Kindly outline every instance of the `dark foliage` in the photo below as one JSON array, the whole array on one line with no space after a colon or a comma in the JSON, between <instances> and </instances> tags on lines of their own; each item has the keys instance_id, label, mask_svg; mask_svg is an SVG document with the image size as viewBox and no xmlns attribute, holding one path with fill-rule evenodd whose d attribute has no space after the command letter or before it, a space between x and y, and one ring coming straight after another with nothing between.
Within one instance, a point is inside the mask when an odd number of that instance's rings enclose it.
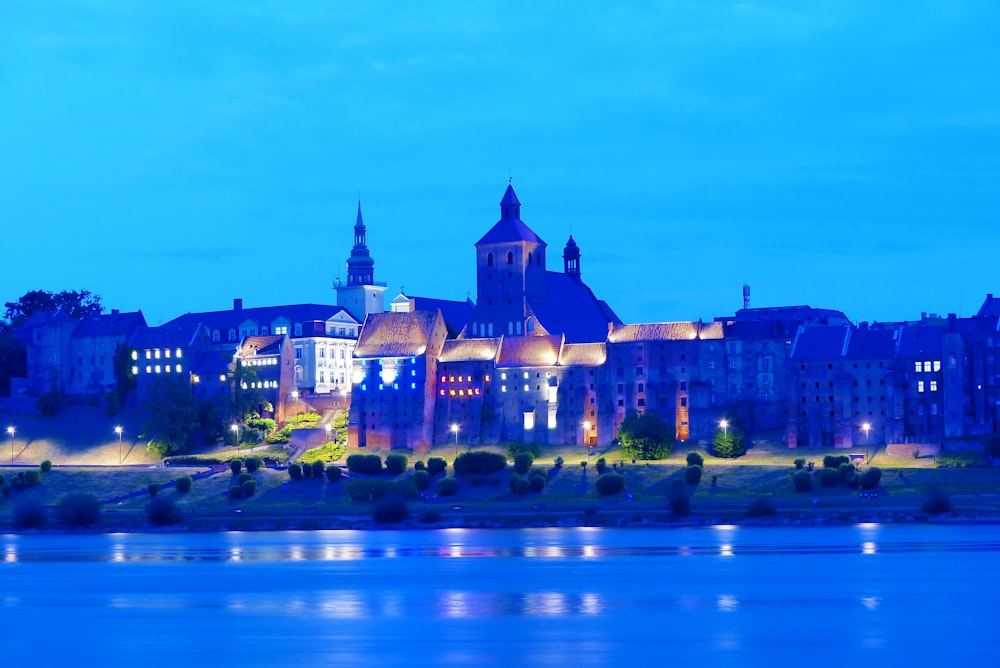
<instances>
[{"instance_id":1,"label":"dark foliage","mask_svg":"<svg viewBox=\"0 0 1000 668\"><path fill-rule=\"evenodd\" d=\"M812 488L812 475L807 471L803 470L795 473L792 478L794 489L799 492L809 492Z\"/></svg>"},{"instance_id":2,"label":"dark foliage","mask_svg":"<svg viewBox=\"0 0 1000 668\"><path fill-rule=\"evenodd\" d=\"M251 456L246 459L244 463L245 467L248 472L253 473L257 471L261 468L263 462L261 457L257 456Z\"/></svg>"},{"instance_id":3,"label":"dark foliage","mask_svg":"<svg viewBox=\"0 0 1000 668\"><path fill-rule=\"evenodd\" d=\"M672 425L668 424L661 414L654 410L649 410L641 415L634 412L628 413L620 426L617 437L622 448L628 456L634 459L651 460L663 459L669 456L672 450L674 442L674 429Z\"/></svg>"},{"instance_id":4,"label":"dark foliage","mask_svg":"<svg viewBox=\"0 0 1000 668\"><path fill-rule=\"evenodd\" d=\"M19 477L23 472L23 477L22 477L25 487L34 487L41 483L41 474L40 470L34 469L29 469L19 473Z\"/></svg>"},{"instance_id":5,"label":"dark foliage","mask_svg":"<svg viewBox=\"0 0 1000 668\"><path fill-rule=\"evenodd\" d=\"M342 471L340 467L336 465L331 465L326 468L325 473L328 482L333 483L337 482L341 479L342 475Z\"/></svg>"},{"instance_id":6,"label":"dark foliage","mask_svg":"<svg viewBox=\"0 0 1000 668\"><path fill-rule=\"evenodd\" d=\"M229 463L229 467L233 475L237 475L241 472L243 465L242 460L237 458L230 461Z\"/></svg>"},{"instance_id":7,"label":"dark foliage","mask_svg":"<svg viewBox=\"0 0 1000 668\"><path fill-rule=\"evenodd\" d=\"M747 510L747 516L753 518L759 518L774 515L776 510L770 500L765 497L759 497L750 503Z\"/></svg>"},{"instance_id":8,"label":"dark foliage","mask_svg":"<svg viewBox=\"0 0 1000 668\"><path fill-rule=\"evenodd\" d=\"M463 453L456 458L454 465L455 475L463 477L475 473L485 475L501 471L507 466L505 455L484 451L471 451Z\"/></svg>"},{"instance_id":9,"label":"dark foliage","mask_svg":"<svg viewBox=\"0 0 1000 668\"><path fill-rule=\"evenodd\" d=\"M15 527L28 529L39 528L45 525L48 519L45 508L39 501L32 499L27 499L18 503L13 510L13 519Z\"/></svg>"},{"instance_id":10,"label":"dark foliage","mask_svg":"<svg viewBox=\"0 0 1000 668\"><path fill-rule=\"evenodd\" d=\"M40 465L40 471L43 473L47 473L51 471L52 467L52 462L49 460L43 460Z\"/></svg>"},{"instance_id":11,"label":"dark foliage","mask_svg":"<svg viewBox=\"0 0 1000 668\"><path fill-rule=\"evenodd\" d=\"M161 488L161 485L157 483L149 483L146 488L148 493L151 497L155 497L159 492Z\"/></svg>"},{"instance_id":12,"label":"dark foliage","mask_svg":"<svg viewBox=\"0 0 1000 668\"><path fill-rule=\"evenodd\" d=\"M383 479L359 479L357 480L346 480L345 485L348 494L353 501L375 501L391 494L396 494L408 499L418 498L419 493L415 485L409 480L394 481Z\"/></svg>"},{"instance_id":13,"label":"dark foliage","mask_svg":"<svg viewBox=\"0 0 1000 668\"><path fill-rule=\"evenodd\" d=\"M823 459L823 467L836 469L840 467L841 465L850 463L850 457L846 455L825 455Z\"/></svg>"},{"instance_id":14,"label":"dark foliage","mask_svg":"<svg viewBox=\"0 0 1000 668\"><path fill-rule=\"evenodd\" d=\"M397 493L391 493L376 501L373 508L373 516L376 522L383 524L389 524L402 522L409 517L409 510L405 499Z\"/></svg>"},{"instance_id":15,"label":"dark foliage","mask_svg":"<svg viewBox=\"0 0 1000 668\"><path fill-rule=\"evenodd\" d=\"M437 457L432 457L428 459L427 466L427 470L432 477L447 470L447 462L445 459Z\"/></svg>"},{"instance_id":16,"label":"dark foliage","mask_svg":"<svg viewBox=\"0 0 1000 668\"><path fill-rule=\"evenodd\" d=\"M862 490L873 490L877 488L881 479L882 471L877 467L870 467L860 475L860 486Z\"/></svg>"},{"instance_id":17,"label":"dark foliage","mask_svg":"<svg viewBox=\"0 0 1000 668\"><path fill-rule=\"evenodd\" d=\"M953 511L953 505L949 497L943 491L936 487L931 487L928 491L928 497L922 507L923 511L929 514L935 515L945 513L949 513Z\"/></svg>"},{"instance_id":18,"label":"dark foliage","mask_svg":"<svg viewBox=\"0 0 1000 668\"><path fill-rule=\"evenodd\" d=\"M146 508L147 517L152 524L160 526L171 525L181 520L181 512L176 506L172 499L166 496L162 497L157 496L153 498L147 503Z\"/></svg>"},{"instance_id":19,"label":"dark foliage","mask_svg":"<svg viewBox=\"0 0 1000 668\"><path fill-rule=\"evenodd\" d=\"M414 470L417 471L426 470L426 465L424 461L422 460L417 460L414 464Z\"/></svg>"},{"instance_id":20,"label":"dark foliage","mask_svg":"<svg viewBox=\"0 0 1000 668\"><path fill-rule=\"evenodd\" d=\"M672 513L675 518L681 518L689 516L691 512L691 508L690 499L687 492L685 484L680 480L675 480L672 481L667 497L668 505Z\"/></svg>"},{"instance_id":21,"label":"dark foliage","mask_svg":"<svg viewBox=\"0 0 1000 668\"><path fill-rule=\"evenodd\" d=\"M546 485L547 478L545 474L541 472L536 471L531 473L528 479L531 492L536 493L543 491Z\"/></svg>"},{"instance_id":22,"label":"dark foliage","mask_svg":"<svg viewBox=\"0 0 1000 668\"><path fill-rule=\"evenodd\" d=\"M60 392L54 391L41 394L36 401L36 406L40 413L46 416L53 416L61 410L63 402L63 396Z\"/></svg>"},{"instance_id":23,"label":"dark foliage","mask_svg":"<svg viewBox=\"0 0 1000 668\"><path fill-rule=\"evenodd\" d=\"M293 463L288 466L288 473L291 479L297 481L301 480L303 478L302 467L299 463Z\"/></svg>"},{"instance_id":24,"label":"dark foliage","mask_svg":"<svg viewBox=\"0 0 1000 668\"><path fill-rule=\"evenodd\" d=\"M509 459L515 459L518 454L530 454L534 460L535 459L541 456L541 449L539 445L534 443L510 442L507 446L507 455Z\"/></svg>"},{"instance_id":25,"label":"dark foliage","mask_svg":"<svg viewBox=\"0 0 1000 668\"><path fill-rule=\"evenodd\" d=\"M325 463L319 460L317 460L312 462L310 466L313 479L321 479L324 477L325 469L326 468Z\"/></svg>"},{"instance_id":26,"label":"dark foliage","mask_svg":"<svg viewBox=\"0 0 1000 668\"><path fill-rule=\"evenodd\" d=\"M701 465L688 465L684 470L684 476L685 480L688 485L698 485L701 479L703 470Z\"/></svg>"},{"instance_id":27,"label":"dark foliage","mask_svg":"<svg viewBox=\"0 0 1000 668\"><path fill-rule=\"evenodd\" d=\"M689 466L695 466L704 467L704 458L700 453L691 451L686 456L686 461Z\"/></svg>"},{"instance_id":28,"label":"dark foliage","mask_svg":"<svg viewBox=\"0 0 1000 668\"><path fill-rule=\"evenodd\" d=\"M805 468L806 460L802 458L798 458L793 461L794 466L798 470Z\"/></svg>"},{"instance_id":29,"label":"dark foliage","mask_svg":"<svg viewBox=\"0 0 1000 668\"><path fill-rule=\"evenodd\" d=\"M426 490L430 487L431 477L427 470L419 469L412 474L411 478L417 489L422 491Z\"/></svg>"},{"instance_id":30,"label":"dark foliage","mask_svg":"<svg viewBox=\"0 0 1000 668\"><path fill-rule=\"evenodd\" d=\"M386 459L386 470L389 475L396 476L400 475L405 472L408 466L408 456L401 454L389 454Z\"/></svg>"},{"instance_id":31,"label":"dark foliage","mask_svg":"<svg viewBox=\"0 0 1000 668\"><path fill-rule=\"evenodd\" d=\"M57 516L62 524L73 527L86 527L95 524L100 518L100 501L93 495L76 493L62 498L57 509Z\"/></svg>"},{"instance_id":32,"label":"dark foliage","mask_svg":"<svg viewBox=\"0 0 1000 668\"><path fill-rule=\"evenodd\" d=\"M522 452L514 456L514 469L517 474L524 475L529 471L534 462L534 458L530 453Z\"/></svg>"},{"instance_id":33,"label":"dark foliage","mask_svg":"<svg viewBox=\"0 0 1000 668\"><path fill-rule=\"evenodd\" d=\"M256 492L258 484L256 480L252 479L248 479L250 480L245 480L240 483L240 486L244 497L250 497Z\"/></svg>"},{"instance_id":34,"label":"dark foliage","mask_svg":"<svg viewBox=\"0 0 1000 668\"><path fill-rule=\"evenodd\" d=\"M377 475L381 474L383 470L381 456L372 454L370 455L355 454L348 456L346 461L349 472L370 475Z\"/></svg>"},{"instance_id":35,"label":"dark foliage","mask_svg":"<svg viewBox=\"0 0 1000 668\"><path fill-rule=\"evenodd\" d=\"M834 468L824 468L819 471L819 481L821 486L827 488L836 487L841 482L841 478L839 470Z\"/></svg>"},{"instance_id":36,"label":"dark foliage","mask_svg":"<svg viewBox=\"0 0 1000 668\"><path fill-rule=\"evenodd\" d=\"M191 476L183 476L175 479L175 488L178 493L188 493L191 489L193 484L193 480Z\"/></svg>"},{"instance_id":37,"label":"dark foliage","mask_svg":"<svg viewBox=\"0 0 1000 668\"><path fill-rule=\"evenodd\" d=\"M624 490L626 481L625 476L617 473L605 473L598 476L595 482L595 487L598 493L602 495L611 495L619 493Z\"/></svg>"},{"instance_id":38,"label":"dark foliage","mask_svg":"<svg viewBox=\"0 0 1000 668\"><path fill-rule=\"evenodd\" d=\"M436 485L436 492L438 496L444 497L448 497L456 495L459 488L458 481L454 478L441 478Z\"/></svg>"},{"instance_id":39,"label":"dark foliage","mask_svg":"<svg viewBox=\"0 0 1000 668\"><path fill-rule=\"evenodd\" d=\"M239 484L232 484L229 489L229 497L232 499L239 499L243 498L244 494L242 486Z\"/></svg>"}]
</instances>

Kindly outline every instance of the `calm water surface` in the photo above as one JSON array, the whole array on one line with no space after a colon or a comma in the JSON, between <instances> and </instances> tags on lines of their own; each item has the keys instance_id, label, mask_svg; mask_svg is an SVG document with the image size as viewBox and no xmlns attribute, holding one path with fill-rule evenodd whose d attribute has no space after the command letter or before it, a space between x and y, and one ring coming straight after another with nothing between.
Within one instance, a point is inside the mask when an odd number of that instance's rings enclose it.
<instances>
[{"instance_id":1,"label":"calm water surface","mask_svg":"<svg viewBox=\"0 0 1000 668\"><path fill-rule=\"evenodd\" d=\"M219 666L322 665L369 666L669 665L680 660L716 665L926 665L937 662L994 665L1000 598L1000 526L859 526L820 528L573 529L283 532L265 533L0 536L0 665Z\"/></svg>"}]
</instances>

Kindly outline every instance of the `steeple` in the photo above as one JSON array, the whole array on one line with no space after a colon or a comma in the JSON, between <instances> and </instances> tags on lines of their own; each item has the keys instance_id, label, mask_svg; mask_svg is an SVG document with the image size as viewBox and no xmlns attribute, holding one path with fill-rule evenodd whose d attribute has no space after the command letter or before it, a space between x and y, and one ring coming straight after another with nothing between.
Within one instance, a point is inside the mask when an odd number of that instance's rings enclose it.
<instances>
[{"instance_id":1,"label":"steeple","mask_svg":"<svg viewBox=\"0 0 1000 668\"><path fill-rule=\"evenodd\" d=\"M511 184L509 184L501 201L501 219L509 219L520 220L520 203L513 189Z\"/></svg>"},{"instance_id":2,"label":"steeple","mask_svg":"<svg viewBox=\"0 0 1000 668\"><path fill-rule=\"evenodd\" d=\"M359 201L356 222L354 229L354 245L347 263L348 271L347 282L348 286L357 285L370 285L374 284L373 275L374 261L371 257L366 242L366 228L363 222L360 199Z\"/></svg>"},{"instance_id":3,"label":"steeple","mask_svg":"<svg viewBox=\"0 0 1000 668\"><path fill-rule=\"evenodd\" d=\"M571 234L563 252L564 264L564 273L578 282L581 280L580 258L581 256L579 248Z\"/></svg>"}]
</instances>

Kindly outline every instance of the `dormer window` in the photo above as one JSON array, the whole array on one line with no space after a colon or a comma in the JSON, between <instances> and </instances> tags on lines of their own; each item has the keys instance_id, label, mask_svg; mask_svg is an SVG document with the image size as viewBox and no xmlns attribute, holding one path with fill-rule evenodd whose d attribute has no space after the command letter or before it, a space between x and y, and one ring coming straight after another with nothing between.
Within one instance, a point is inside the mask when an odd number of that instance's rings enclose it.
<instances>
[{"instance_id":1,"label":"dormer window","mask_svg":"<svg viewBox=\"0 0 1000 668\"><path fill-rule=\"evenodd\" d=\"M299 322L294 325L294 335L297 336L301 336L302 334L302 326Z\"/></svg>"}]
</instances>

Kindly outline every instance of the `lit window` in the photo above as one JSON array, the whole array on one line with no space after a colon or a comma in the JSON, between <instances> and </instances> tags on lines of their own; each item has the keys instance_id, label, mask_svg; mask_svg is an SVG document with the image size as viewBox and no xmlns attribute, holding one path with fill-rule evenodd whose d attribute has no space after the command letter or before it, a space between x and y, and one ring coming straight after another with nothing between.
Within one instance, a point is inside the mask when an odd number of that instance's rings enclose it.
<instances>
[{"instance_id":1,"label":"lit window","mask_svg":"<svg viewBox=\"0 0 1000 668\"><path fill-rule=\"evenodd\" d=\"M152 371L152 367L149 365L147 365L146 368L146 373L151 373Z\"/></svg>"},{"instance_id":2,"label":"lit window","mask_svg":"<svg viewBox=\"0 0 1000 668\"><path fill-rule=\"evenodd\" d=\"M933 363L933 371L936 372L940 371L941 365L941 364L940 360L935 360Z\"/></svg>"},{"instance_id":3,"label":"lit window","mask_svg":"<svg viewBox=\"0 0 1000 668\"><path fill-rule=\"evenodd\" d=\"M930 372L932 367L931 362L926 360L923 364L923 371L926 372Z\"/></svg>"},{"instance_id":4,"label":"lit window","mask_svg":"<svg viewBox=\"0 0 1000 668\"><path fill-rule=\"evenodd\" d=\"M525 384L523 387L525 392L529 391L529 385Z\"/></svg>"},{"instance_id":5,"label":"lit window","mask_svg":"<svg viewBox=\"0 0 1000 668\"><path fill-rule=\"evenodd\" d=\"M379 383L378 389L381 391L382 390L384 390L384 385L383 383Z\"/></svg>"},{"instance_id":6,"label":"lit window","mask_svg":"<svg viewBox=\"0 0 1000 668\"><path fill-rule=\"evenodd\" d=\"M411 377L415 377L416 376L416 372L415 370L411 370Z\"/></svg>"},{"instance_id":7,"label":"lit window","mask_svg":"<svg viewBox=\"0 0 1000 668\"><path fill-rule=\"evenodd\" d=\"M139 371L138 367L136 366L132 366L132 373L133 375L137 375Z\"/></svg>"},{"instance_id":8,"label":"lit window","mask_svg":"<svg viewBox=\"0 0 1000 668\"><path fill-rule=\"evenodd\" d=\"M555 429L557 425L556 416L553 412L548 415L548 429Z\"/></svg>"},{"instance_id":9,"label":"lit window","mask_svg":"<svg viewBox=\"0 0 1000 668\"><path fill-rule=\"evenodd\" d=\"M164 370L166 373L170 373L171 371L171 367L170 365L166 365L164 366Z\"/></svg>"},{"instance_id":10,"label":"lit window","mask_svg":"<svg viewBox=\"0 0 1000 668\"><path fill-rule=\"evenodd\" d=\"M366 391L367 388L367 384L366 383L362 383L361 386L362 391Z\"/></svg>"},{"instance_id":11,"label":"lit window","mask_svg":"<svg viewBox=\"0 0 1000 668\"><path fill-rule=\"evenodd\" d=\"M225 374L220 374L219 378L220 382L224 382L226 381L226 377Z\"/></svg>"},{"instance_id":12,"label":"lit window","mask_svg":"<svg viewBox=\"0 0 1000 668\"><path fill-rule=\"evenodd\" d=\"M399 387L398 383L393 383L393 389L398 391Z\"/></svg>"},{"instance_id":13,"label":"lit window","mask_svg":"<svg viewBox=\"0 0 1000 668\"><path fill-rule=\"evenodd\" d=\"M523 374L523 378L526 379L530 378L529 377L529 373L528 372L524 372Z\"/></svg>"},{"instance_id":14,"label":"lit window","mask_svg":"<svg viewBox=\"0 0 1000 668\"><path fill-rule=\"evenodd\" d=\"M481 392L479 388L475 388L475 395L478 396L482 393Z\"/></svg>"},{"instance_id":15,"label":"lit window","mask_svg":"<svg viewBox=\"0 0 1000 668\"><path fill-rule=\"evenodd\" d=\"M171 350L169 349L165 349L164 354L166 358L170 358L171 356Z\"/></svg>"},{"instance_id":16,"label":"lit window","mask_svg":"<svg viewBox=\"0 0 1000 668\"><path fill-rule=\"evenodd\" d=\"M145 358L147 359L151 359L151 351L147 349L145 352Z\"/></svg>"},{"instance_id":17,"label":"lit window","mask_svg":"<svg viewBox=\"0 0 1000 668\"><path fill-rule=\"evenodd\" d=\"M138 358L138 352L134 350L131 353L131 359L133 360L137 360Z\"/></svg>"},{"instance_id":18,"label":"lit window","mask_svg":"<svg viewBox=\"0 0 1000 668\"><path fill-rule=\"evenodd\" d=\"M490 382L491 380L491 376L488 374L484 376L484 381L486 382Z\"/></svg>"},{"instance_id":19,"label":"lit window","mask_svg":"<svg viewBox=\"0 0 1000 668\"><path fill-rule=\"evenodd\" d=\"M155 365L154 370L155 368L155 373L160 373L161 371L161 366L159 365Z\"/></svg>"},{"instance_id":20,"label":"lit window","mask_svg":"<svg viewBox=\"0 0 1000 668\"><path fill-rule=\"evenodd\" d=\"M506 385L502 385L501 387L501 391L503 392L507 392Z\"/></svg>"},{"instance_id":21,"label":"lit window","mask_svg":"<svg viewBox=\"0 0 1000 668\"><path fill-rule=\"evenodd\" d=\"M531 430L534 428L534 424L535 420L534 412L525 412L523 415L523 422L525 430Z\"/></svg>"},{"instance_id":22,"label":"lit window","mask_svg":"<svg viewBox=\"0 0 1000 668\"><path fill-rule=\"evenodd\" d=\"M456 391L453 389L449 390L449 396L454 396L456 395Z\"/></svg>"},{"instance_id":23,"label":"lit window","mask_svg":"<svg viewBox=\"0 0 1000 668\"><path fill-rule=\"evenodd\" d=\"M924 381L918 381L918 393L923 393L925 390L925 385Z\"/></svg>"},{"instance_id":24,"label":"lit window","mask_svg":"<svg viewBox=\"0 0 1000 668\"><path fill-rule=\"evenodd\" d=\"M455 382L455 380L454 376L450 376L448 382Z\"/></svg>"},{"instance_id":25,"label":"lit window","mask_svg":"<svg viewBox=\"0 0 1000 668\"><path fill-rule=\"evenodd\" d=\"M416 389L416 383L412 383L411 381L410 388L411 390Z\"/></svg>"},{"instance_id":26,"label":"lit window","mask_svg":"<svg viewBox=\"0 0 1000 668\"><path fill-rule=\"evenodd\" d=\"M937 381L935 380L931 380L930 383L930 389L929 387L930 392L936 392L938 388L937 387Z\"/></svg>"},{"instance_id":27,"label":"lit window","mask_svg":"<svg viewBox=\"0 0 1000 668\"><path fill-rule=\"evenodd\" d=\"M502 372L501 375L501 380L507 380L507 376L506 372Z\"/></svg>"},{"instance_id":28,"label":"lit window","mask_svg":"<svg viewBox=\"0 0 1000 668\"><path fill-rule=\"evenodd\" d=\"M465 396L465 392L463 389L459 389L458 392L458 396Z\"/></svg>"},{"instance_id":29,"label":"lit window","mask_svg":"<svg viewBox=\"0 0 1000 668\"><path fill-rule=\"evenodd\" d=\"M439 392L440 396L444 396L446 395L446 391L443 389L442 388Z\"/></svg>"}]
</instances>

